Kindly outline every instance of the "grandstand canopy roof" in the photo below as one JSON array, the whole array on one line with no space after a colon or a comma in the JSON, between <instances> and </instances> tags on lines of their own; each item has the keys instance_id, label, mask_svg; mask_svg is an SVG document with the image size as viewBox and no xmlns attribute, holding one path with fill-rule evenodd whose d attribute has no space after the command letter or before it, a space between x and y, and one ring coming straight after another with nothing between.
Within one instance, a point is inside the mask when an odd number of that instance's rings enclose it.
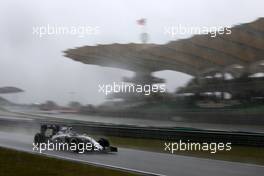
<instances>
[{"instance_id":1,"label":"grandstand canopy roof","mask_svg":"<svg viewBox=\"0 0 264 176\"><path fill-rule=\"evenodd\" d=\"M258 69L263 69L264 66L262 62L264 59L264 18L259 18L256 21L235 26L231 28L232 33L230 34L218 35L214 38L209 35L196 35L187 39L172 41L166 44L159 45L157 44L137 44L133 43L127 44L114 44L91 46L84 46L64 51L65 56L77 61L87 64L91 64L109 67L119 68L134 71L151 72L165 70L173 70L192 75L196 75L206 73L213 71L227 71L234 72L235 69L242 69L256 73Z\"/></svg>"}]
</instances>

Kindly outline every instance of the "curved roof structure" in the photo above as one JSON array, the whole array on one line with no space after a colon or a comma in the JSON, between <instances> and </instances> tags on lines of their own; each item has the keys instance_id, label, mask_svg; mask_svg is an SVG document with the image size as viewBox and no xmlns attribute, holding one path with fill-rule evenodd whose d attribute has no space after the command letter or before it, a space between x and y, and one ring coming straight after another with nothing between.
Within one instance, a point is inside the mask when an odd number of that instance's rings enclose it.
<instances>
[{"instance_id":1,"label":"curved roof structure","mask_svg":"<svg viewBox=\"0 0 264 176\"><path fill-rule=\"evenodd\" d=\"M127 44L115 44L91 46L85 46L65 51L64 50L65 56L77 61L87 64L91 64L109 67L119 68L139 72L153 72L163 70L173 70L185 73L193 76L217 71L235 73L242 69L244 71L254 73L263 70L264 64L264 18L259 18L256 21L235 26L231 28L232 33L230 34L218 35L214 38L209 35L196 35L190 38L181 40L173 41L163 45L151 44L137 44L133 43Z\"/></svg>"},{"instance_id":2,"label":"curved roof structure","mask_svg":"<svg viewBox=\"0 0 264 176\"><path fill-rule=\"evenodd\" d=\"M14 87L0 87L0 94L3 94L16 93L24 92L22 89Z\"/></svg>"}]
</instances>

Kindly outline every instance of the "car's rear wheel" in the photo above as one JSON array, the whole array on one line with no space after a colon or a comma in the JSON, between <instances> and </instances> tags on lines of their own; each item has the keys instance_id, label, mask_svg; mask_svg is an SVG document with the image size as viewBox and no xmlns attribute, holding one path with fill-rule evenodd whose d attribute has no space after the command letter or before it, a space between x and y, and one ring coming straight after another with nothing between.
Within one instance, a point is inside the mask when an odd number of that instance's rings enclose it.
<instances>
[{"instance_id":1,"label":"car's rear wheel","mask_svg":"<svg viewBox=\"0 0 264 176\"><path fill-rule=\"evenodd\" d=\"M70 140L70 150L74 152L77 152L78 154L79 150L78 146L79 142L78 139L74 138L73 138L71 139Z\"/></svg>"},{"instance_id":2,"label":"car's rear wheel","mask_svg":"<svg viewBox=\"0 0 264 176\"><path fill-rule=\"evenodd\" d=\"M45 143L46 139L45 141L45 136L43 134L39 133L37 133L34 137L34 143L38 145L41 143Z\"/></svg>"}]
</instances>

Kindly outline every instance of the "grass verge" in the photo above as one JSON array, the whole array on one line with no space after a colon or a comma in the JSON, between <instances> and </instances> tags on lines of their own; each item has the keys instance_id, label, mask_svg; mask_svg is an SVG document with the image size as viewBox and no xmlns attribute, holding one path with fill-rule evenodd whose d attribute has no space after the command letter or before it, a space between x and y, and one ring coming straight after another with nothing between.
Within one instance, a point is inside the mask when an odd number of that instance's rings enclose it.
<instances>
[{"instance_id":1,"label":"grass verge","mask_svg":"<svg viewBox=\"0 0 264 176\"><path fill-rule=\"evenodd\" d=\"M125 172L116 170L112 170L107 168L103 168L80 163L51 158L44 156L36 155L18 151L2 148L0 148L0 176L31 176L29 175L47 176L94 176L98 175L103 176L135 176L135 174Z\"/></svg>"}]
</instances>

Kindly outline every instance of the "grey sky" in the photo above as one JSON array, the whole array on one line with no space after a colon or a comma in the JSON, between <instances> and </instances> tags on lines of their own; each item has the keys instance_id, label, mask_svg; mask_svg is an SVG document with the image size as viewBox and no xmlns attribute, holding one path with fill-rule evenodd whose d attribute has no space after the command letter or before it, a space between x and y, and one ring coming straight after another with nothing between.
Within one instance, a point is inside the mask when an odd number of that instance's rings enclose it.
<instances>
[{"instance_id":1,"label":"grey sky","mask_svg":"<svg viewBox=\"0 0 264 176\"><path fill-rule=\"evenodd\" d=\"M104 95L98 93L98 84L116 81L120 81L122 76L132 76L131 72L116 69L85 65L71 60L62 56L62 51L67 49L85 45L91 45L111 43L119 43L140 42L139 39L140 28L136 25L136 20L143 17L147 19L147 30L150 35L150 43L165 43L172 39L168 36L164 35L164 26L171 26L179 24L195 26L225 26L248 22L264 16L264 1L260 0L224 0L220 1L202 0L113 0L106 1L98 0L91 1L89 0L47 0L43 1L31 0L0 0L0 86L16 86L26 90L24 94L8 96L8 98L14 99L24 103L34 103L41 102L51 99L61 104L65 104L72 99L77 100L85 104L91 103L97 104L103 101ZM80 38L76 36L51 36L40 38L36 36L32 35L32 27L35 26L48 25L46 24L66 26L78 25L99 26L101 34L88 36L84 38ZM154 74L160 77L167 79L167 87L171 92L178 86L184 84L190 77L181 73L169 71L165 71ZM68 92L76 92L73 96Z\"/></svg>"}]
</instances>

